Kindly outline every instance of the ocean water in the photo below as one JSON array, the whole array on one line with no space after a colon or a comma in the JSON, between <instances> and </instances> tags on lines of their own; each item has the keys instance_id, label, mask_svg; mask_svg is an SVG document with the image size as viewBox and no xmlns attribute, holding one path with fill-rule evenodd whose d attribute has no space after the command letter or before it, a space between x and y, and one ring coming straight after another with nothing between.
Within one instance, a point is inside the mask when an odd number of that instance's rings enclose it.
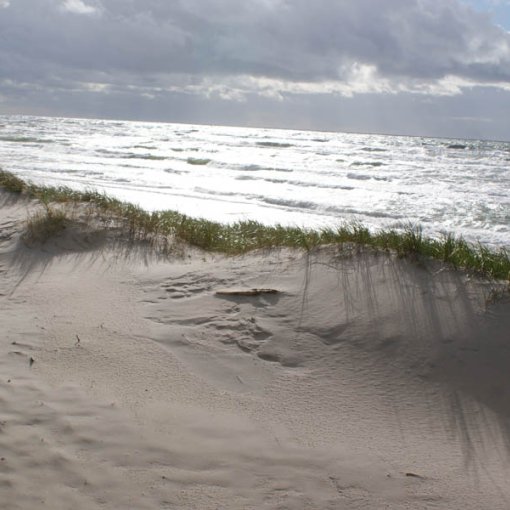
<instances>
[{"instance_id":1,"label":"ocean water","mask_svg":"<svg viewBox=\"0 0 510 510\"><path fill-rule=\"evenodd\" d=\"M498 247L510 247L510 142L434 139L430 138L213 126L17 116L0 116L0 167L36 183L102 190L118 198L136 203L148 210L174 209L189 215L225 222L252 219L268 224L277 223L310 227L334 226L346 222L359 221L372 229L397 228L409 224L421 225L426 235L437 236L448 232Z\"/></svg>"}]
</instances>

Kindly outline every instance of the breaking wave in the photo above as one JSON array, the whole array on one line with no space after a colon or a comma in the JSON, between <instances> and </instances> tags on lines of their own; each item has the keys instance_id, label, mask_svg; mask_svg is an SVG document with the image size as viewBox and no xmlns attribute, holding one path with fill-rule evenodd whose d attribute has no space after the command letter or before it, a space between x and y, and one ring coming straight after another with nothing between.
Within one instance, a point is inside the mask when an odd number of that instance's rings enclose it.
<instances>
[{"instance_id":1,"label":"breaking wave","mask_svg":"<svg viewBox=\"0 0 510 510\"><path fill-rule=\"evenodd\" d=\"M261 147L274 148L289 148L294 146L294 144L277 142L264 141L262 142L256 142L256 145Z\"/></svg>"},{"instance_id":2,"label":"breaking wave","mask_svg":"<svg viewBox=\"0 0 510 510\"><path fill-rule=\"evenodd\" d=\"M116 122L79 119L52 119L17 116L0 116L0 161L4 169L37 183L64 184L73 187L92 186L123 199L127 197L146 209L174 207L189 215L198 214L197 200L207 200L206 214L218 221L245 219L308 226L329 225L358 218L371 227L388 228L398 219L420 222L427 233L450 231L467 239L510 248L510 204L506 190L510 189L510 143L454 139L440 139L280 130L149 123Z\"/></svg>"}]
</instances>

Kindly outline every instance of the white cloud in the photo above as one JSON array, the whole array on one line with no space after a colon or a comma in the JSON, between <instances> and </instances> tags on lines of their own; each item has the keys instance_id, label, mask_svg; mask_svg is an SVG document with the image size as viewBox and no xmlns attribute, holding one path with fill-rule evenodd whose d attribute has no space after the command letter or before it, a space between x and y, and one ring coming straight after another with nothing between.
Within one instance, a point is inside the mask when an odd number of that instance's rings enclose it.
<instances>
[{"instance_id":1,"label":"white cloud","mask_svg":"<svg viewBox=\"0 0 510 510\"><path fill-rule=\"evenodd\" d=\"M93 14L97 12L97 8L87 4L81 0L64 0L62 5L62 9L69 12L77 14Z\"/></svg>"},{"instance_id":2,"label":"white cloud","mask_svg":"<svg viewBox=\"0 0 510 510\"><path fill-rule=\"evenodd\" d=\"M10 3L10 0L0 0L0 8L5 8L9 7Z\"/></svg>"},{"instance_id":3,"label":"white cloud","mask_svg":"<svg viewBox=\"0 0 510 510\"><path fill-rule=\"evenodd\" d=\"M110 85L109 84L93 82L84 82L80 84L84 89L91 92L104 93L108 93L110 89Z\"/></svg>"},{"instance_id":4,"label":"white cloud","mask_svg":"<svg viewBox=\"0 0 510 510\"><path fill-rule=\"evenodd\" d=\"M156 94L163 91L240 101L247 101L252 95L283 101L285 97L298 95L331 96L339 96L350 98L362 94L373 94L396 95L404 93L421 95L444 96L452 96L461 94L464 89L470 89L476 86L474 82L453 76L446 76L440 80L394 79L379 75L375 66L369 66L354 64L349 72L349 77L340 81L330 80L314 82L306 81L292 81L246 75L206 78L190 83L181 82L176 85L153 89ZM510 84L498 84L497 87L510 89Z\"/></svg>"}]
</instances>

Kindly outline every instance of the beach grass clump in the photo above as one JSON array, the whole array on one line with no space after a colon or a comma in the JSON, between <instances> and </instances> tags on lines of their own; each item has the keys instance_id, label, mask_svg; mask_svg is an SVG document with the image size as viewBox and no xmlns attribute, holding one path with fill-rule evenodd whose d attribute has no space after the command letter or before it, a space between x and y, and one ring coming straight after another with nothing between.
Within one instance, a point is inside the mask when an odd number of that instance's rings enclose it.
<instances>
[{"instance_id":1,"label":"beach grass clump","mask_svg":"<svg viewBox=\"0 0 510 510\"><path fill-rule=\"evenodd\" d=\"M0 186L6 190L13 193L21 193L24 189L26 185L24 181L13 174L9 172L4 171L0 169Z\"/></svg>"},{"instance_id":2,"label":"beach grass clump","mask_svg":"<svg viewBox=\"0 0 510 510\"><path fill-rule=\"evenodd\" d=\"M383 230L373 232L360 223L344 223L335 228L314 229L277 225L267 225L251 220L225 224L188 216L172 210L148 212L133 204L124 202L93 190L78 191L65 187L40 186L23 181L11 173L0 170L0 187L40 201L45 209L43 214L30 220L29 230L34 233L40 232L43 237L59 231L65 226L64 209L56 209L53 204L74 205L84 205L89 215L94 216L104 225L120 226L129 240L149 242L153 246L165 249L173 243L183 243L208 251L236 255L259 249L267 249L287 247L310 251L318 246L347 243L396 253L400 257L423 257L438 260L451 266L494 279L510 281L510 252L503 248L498 250L479 244L470 243L449 233L437 238L425 237L420 226L408 224L399 229Z\"/></svg>"},{"instance_id":3,"label":"beach grass clump","mask_svg":"<svg viewBox=\"0 0 510 510\"><path fill-rule=\"evenodd\" d=\"M64 230L68 221L67 213L64 210L51 207L47 207L44 211L39 212L30 217L27 221L25 237L28 241L44 243L48 240Z\"/></svg>"}]
</instances>

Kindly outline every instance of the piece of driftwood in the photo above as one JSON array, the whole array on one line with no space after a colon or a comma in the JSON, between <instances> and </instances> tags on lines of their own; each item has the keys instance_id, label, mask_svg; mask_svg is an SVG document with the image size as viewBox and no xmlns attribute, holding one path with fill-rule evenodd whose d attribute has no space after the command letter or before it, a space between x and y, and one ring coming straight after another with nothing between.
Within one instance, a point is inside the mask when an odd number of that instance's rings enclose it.
<instances>
[{"instance_id":1,"label":"piece of driftwood","mask_svg":"<svg viewBox=\"0 0 510 510\"><path fill-rule=\"evenodd\" d=\"M405 475L407 477L411 477L418 478L422 479L423 477L422 476L412 472L406 472Z\"/></svg>"},{"instance_id":2,"label":"piece of driftwood","mask_svg":"<svg viewBox=\"0 0 510 510\"><path fill-rule=\"evenodd\" d=\"M229 289L216 291L215 295L226 296L256 296L264 294L276 294L280 292L276 289L260 288L253 288L251 289Z\"/></svg>"}]
</instances>

